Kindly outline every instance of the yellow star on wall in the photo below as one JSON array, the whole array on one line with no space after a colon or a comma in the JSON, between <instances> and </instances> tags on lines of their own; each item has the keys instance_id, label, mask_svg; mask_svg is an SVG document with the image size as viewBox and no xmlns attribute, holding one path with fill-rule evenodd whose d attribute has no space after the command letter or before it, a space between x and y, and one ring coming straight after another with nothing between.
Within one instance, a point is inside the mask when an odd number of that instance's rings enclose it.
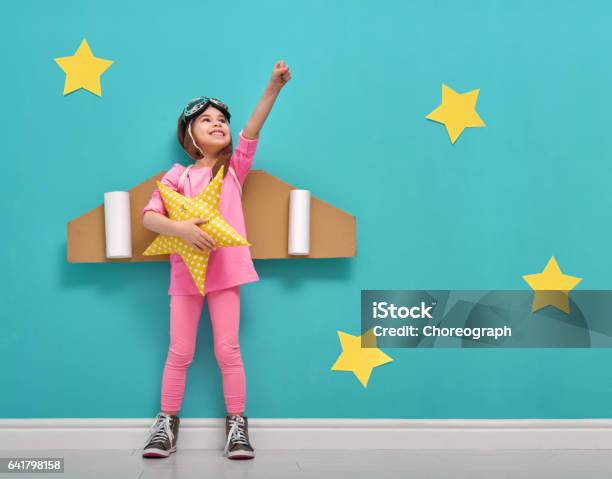
<instances>
[{"instance_id":1,"label":"yellow star on wall","mask_svg":"<svg viewBox=\"0 0 612 479\"><path fill-rule=\"evenodd\" d=\"M466 127L484 127L485 125L483 121L475 110L479 89L476 89L466 93L460 94L444 84L442 86L442 102L439 106L426 116L426 118L443 124L445 125L451 141L453 145Z\"/></svg>"},{"instance_id":2,"label":"yellow star on wall","mask_svg":"<svg viewBox=\"0 0 612 479\"><path fill-rule=\"evenodd\" d=\"M376 338L373 333L372 328L361 336L355 336L338 330L339 337L342 347L342 352L330 370L341 371L352 371L364 387L366 388L373 368L394 360L376 347ZM362 347L362 336L365 345L370 347Z\"/></svg>"},{"instance_id":3,"label":"yellow star on wall","mask_svg":"<svg viewBox=\"0 0 612 479\"><path fill-rule=\"evenodd\" d=\"M522 277L530 286L534 291L534 299L532 305L532 313L549 305L550 305L569 314L569 304L568 293L583 279L563 274L560 269L553 255L545 268L541 273L526 275Z\"/></svg>"},{"instance_id":4,"label":"yellow star on wall","mask_svg":"<svg viewBox=\"0 0 612 479\"><path fill-rule=\"evenodd\" d=\"M66 95L78 89L83 88L101 97L101 91L100 76L109 68L113 61L94 57L92 52L86 40L84 38L74 56L60 57L53 59L66 74L66 76L63 95Z\"/></svg>"},{"instance_id":5,"label":"yellow star on wall","mask_svg":"<svg viewBox=\"0 0 612 479\"><path fill-rule=\"evenodd\" d=\"M191 218L209 218L208 222L198 225L202 230L212 237L217 247L240 246L252 246L249 242L234 229L220 214L219 207L221 186L223 181L223 166L221 166L216 176L199 195L192 197L186 197L157 180L157 184L170 219L179 221L183 221ZM146 256L173 253L180 254L192 277L200 293L204 296L206 274L210 252L207 248L202 252L193 247L181 238L173 236L159 235L142 254Z\"/></svg>"}]
</instances>

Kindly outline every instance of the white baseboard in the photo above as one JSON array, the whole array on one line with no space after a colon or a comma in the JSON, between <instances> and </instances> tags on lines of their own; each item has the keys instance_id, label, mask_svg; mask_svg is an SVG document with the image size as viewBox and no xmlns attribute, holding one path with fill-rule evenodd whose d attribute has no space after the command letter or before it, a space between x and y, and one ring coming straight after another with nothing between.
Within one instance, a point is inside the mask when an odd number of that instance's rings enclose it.
<instances>
[{"instance_id":1,"label":"white baseboard","mask_svg":"<svg viewBox=\"0 0 612 479\"><path fill-rule=\"evenodd\" d=\"M445 419L439 420L390 419L284 419L249 418L249 433L255 449L516 449L612 449L612 419L601 419L544 420L540 419L500 420ZM77 449L137 449L144 446L153 419L0 419L0 450ZM220 449L224 446L224 419L206 419L186 418L180 421L179 448Z\"/></svg>"}]
</instances>

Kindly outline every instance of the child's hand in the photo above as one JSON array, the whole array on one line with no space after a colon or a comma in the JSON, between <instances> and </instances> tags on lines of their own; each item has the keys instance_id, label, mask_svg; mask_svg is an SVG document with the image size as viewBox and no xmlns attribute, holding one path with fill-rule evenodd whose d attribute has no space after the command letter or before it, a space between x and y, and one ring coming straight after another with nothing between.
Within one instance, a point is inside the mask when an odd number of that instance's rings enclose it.
<instances>
[{"instance_id":1,"label":"child's hand","mask_svg":"<svg viewBox=\"0 0 612 479\"><path fill-rule=\"evenodd\" d=\"M215 249L216 245L213 239L197 225L199 224L209 222L208 218L204 219L200 218L191 218L184 221L177 221L176 228L177 232L177 236L181 237L182 239L197 250L203 253L207 249Z\"/></svg>"},{"instance_id":2,"label":"child's hand","mask_svg":"<svg viewBox=\"0 0 612 479\"><path fill-rule=\"evenodd\" d=\"M269 83L271 87L277 91L280 91L283 87L291 78L291 74L289 68L283 59L275 64L272 73Z\"/></svg>"}]
</instances>

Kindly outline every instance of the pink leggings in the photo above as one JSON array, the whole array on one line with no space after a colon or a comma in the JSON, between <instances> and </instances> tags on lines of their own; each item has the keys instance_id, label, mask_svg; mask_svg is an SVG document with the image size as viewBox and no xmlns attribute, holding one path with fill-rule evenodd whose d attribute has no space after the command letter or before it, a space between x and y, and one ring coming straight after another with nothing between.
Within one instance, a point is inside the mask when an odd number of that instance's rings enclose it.
<instances>
[{"instance_id":1,"label":"pink leggings","mask_svg":"<svg viewBox=\"0 0 612 479\"><path fill-rule=\"evenodd\" d=\"M233 287L206 293L211 321L215 356L221 371L225 404L228 412L243 412L245 404L245 377L238 338L240 311L240 285ZM162 411L179 411L183 400L187 370L193 359L195 352L197 331L205 296L197 295L171 295L170 304L170 345L163 373L161 399Z\"/></svg>"}]
</instances>

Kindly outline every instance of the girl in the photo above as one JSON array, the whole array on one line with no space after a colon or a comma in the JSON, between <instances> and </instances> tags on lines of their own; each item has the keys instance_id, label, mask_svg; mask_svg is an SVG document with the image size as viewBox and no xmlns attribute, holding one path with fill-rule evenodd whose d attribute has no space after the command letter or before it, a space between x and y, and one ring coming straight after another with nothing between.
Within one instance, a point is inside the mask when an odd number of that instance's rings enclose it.
<instances>
[{"instance_id":1,"label":"girl","mask_svg":"<svg viewBox=\"0 0 612 479\"><path fill-rule=\"evenodd\" d=\"M194 218L184 221L169 220L159 189L155 188L150 200L143 210L143 225L154 232L180 237L198 251L210 250L205 289L211 321L215 356L221 371L225 404L227 409L224 454L230 459L249 459L254 457L254 450L249 441L247 418L245 414L245 376L238 339L240 308L240 285L258 280L248 246L225 247L217 249L211 237L197 225L209 220ZM176 163L163 177L161 182L187 197L197 196L215 176L223 164L224 170L219 209L221 214L236 231L246 238L246 234L241 199L242 187L252 165L261 129L280 91L291 78L290 71L283 60L275 64L268 84L252 115L239 135L238 143L234 151L229 127L230 113L227 105L214 98L199 97L190 101L180 115L177 130L178 142L195 162L187 167ZM163 373L161 395L161 410L156 416L143 452L143 457L167 457L176 450L180 420L178 414L182 404L187 370L195 354L196 336L204 300L179 254L170 254L170 343Z\"/></svg>"}]
</instances>

